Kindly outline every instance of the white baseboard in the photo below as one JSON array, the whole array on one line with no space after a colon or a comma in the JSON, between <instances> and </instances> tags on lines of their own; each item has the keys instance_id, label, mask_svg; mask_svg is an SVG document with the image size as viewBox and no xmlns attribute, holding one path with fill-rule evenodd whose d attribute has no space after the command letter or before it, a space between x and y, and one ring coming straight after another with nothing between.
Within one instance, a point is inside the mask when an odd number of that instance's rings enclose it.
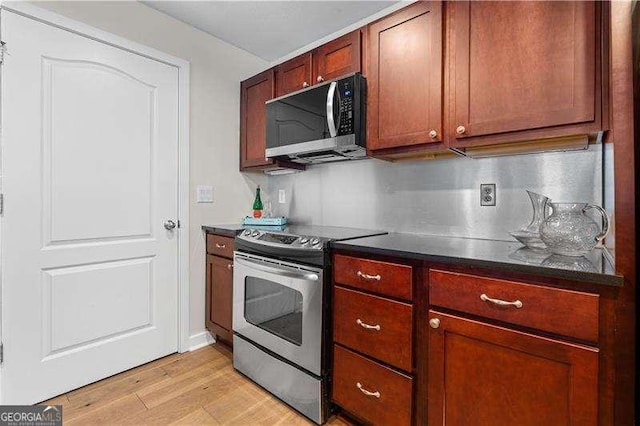
<instances>
[{"instance_id":1,"label":"white baseboard","mask_svg":"<svg viewBox=\"0 0 640 426\"><path fill-rule=\"evenodd\" d=\"M192 351L214 343L215 343L215 339L208 331L204 331L199 333L194 334L189 337L189 342L188 351Z\"/></svg>"}]
</instances>

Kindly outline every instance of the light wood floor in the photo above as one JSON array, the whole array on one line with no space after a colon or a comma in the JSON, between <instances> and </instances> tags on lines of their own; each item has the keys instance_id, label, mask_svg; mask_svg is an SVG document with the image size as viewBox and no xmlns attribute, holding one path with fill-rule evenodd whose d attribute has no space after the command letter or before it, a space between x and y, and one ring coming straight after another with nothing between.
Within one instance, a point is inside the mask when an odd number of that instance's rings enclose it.
<instances>
[{"instance_id":1,"label":"light wood floor","mask_svg":"<svg viewBox=\"0 0 640 426\"><path fill-rule=\"evenodd\" d=\"M231 425L311 425L309 421L234 370L232 366L232 354L222 345L214 345L183 354L174 354L62 395L42 403L52 405L63 405L63 420L65 424L165 425L170 424L193 425L198 424ZM328 421L329 425L344 426L351 424L344 419L333 417Z\"/></svg>"}]
</instances>

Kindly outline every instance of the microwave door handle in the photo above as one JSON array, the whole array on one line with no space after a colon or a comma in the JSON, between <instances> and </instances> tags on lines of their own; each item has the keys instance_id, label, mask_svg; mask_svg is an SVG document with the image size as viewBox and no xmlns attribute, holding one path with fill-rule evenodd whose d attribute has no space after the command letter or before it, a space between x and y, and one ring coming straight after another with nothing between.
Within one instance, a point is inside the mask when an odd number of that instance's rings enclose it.
<instances>
[{"instance_id":1,"label":"microwave door handle","mask_svg":"<svg viewBox=\"0 0 640 426\"><path fill-rule=\"evenodd\" d=\"M234 263L237 263L246 267L255 269L274 274L282 277L315 281L319 280L319 276L311 272L306 273L302 272L298 273L281 269L276 267L264 265L265 264L245 260L237 257L234 259Z\"/></svg>"},{"instance_id":2,"label":"microwave door handle","mask_svg":"<svg viewBox=\"0 0 640 426\"><path fill-rule=\"evenodd\" d=\"M326 112L329 131L331 137L337 137L337 130L336 125L334 120L333 107L334 100L335 96L335 92L337 85L335 81L330 84L327 96Z\"/></svg>"}]
</instances>

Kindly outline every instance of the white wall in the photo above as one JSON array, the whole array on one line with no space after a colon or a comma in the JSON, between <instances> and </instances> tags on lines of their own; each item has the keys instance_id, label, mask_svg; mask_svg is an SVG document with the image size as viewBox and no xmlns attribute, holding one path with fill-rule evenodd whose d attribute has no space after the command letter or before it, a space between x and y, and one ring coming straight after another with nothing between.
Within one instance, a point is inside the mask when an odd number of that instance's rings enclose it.
<instances>
[{"instance_id":1,"label":"white wall","mask_svg":"<svg viewBox=\"0 0 640 426\"><path fill-rule=\"evenodd\" d=\"M135 1L115 2L102 2L71 1L67 2L32 2L38 6L128 39L190 61L190 185L191 189L190 214L190 328L193 343L203 338L205 310L205 241L200 226L207 223L236 222L249 211L253 200L253 192L256 184L266 182L261 175L243 175L239 173L239 82L267 68L269 64L264 60ZM195 199L195 187L199 184L214 185L214 204L196 204Z\"/></svg>"}]
</instances>

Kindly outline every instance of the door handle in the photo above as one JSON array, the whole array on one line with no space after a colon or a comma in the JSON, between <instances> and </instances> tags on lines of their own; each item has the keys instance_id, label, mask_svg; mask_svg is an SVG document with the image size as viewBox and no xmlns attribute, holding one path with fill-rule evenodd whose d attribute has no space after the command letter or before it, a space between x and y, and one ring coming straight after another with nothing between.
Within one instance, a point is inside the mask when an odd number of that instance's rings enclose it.
<instances>
[{"instance_id":1,"label":"door handle","mask_svg":"<svg viewBox=\"0 0 640 426\"><path fill-rule=\"evenodd\" d=\"M337 88L337 84L335 81L330 84L329 89L327 95L326 112L327 116L327 122L329 130L330 136L335 138L337 135L337 130L334 117L333 110L333 106L335 94L336 86Z\"/></svg>"},{"instance_id":2,"label":"door handle","mask_svg":"<svg viewBox=\"0 0 640 426\"><path fill-rule=\"evenodd\" d=\"M317 274L308 272L296 272L284 270L276 267L270 266L265 265L251 260L246 260L238 257L234 259L234 263L243 266L257 270L259 270L279 276L290 278L309 280L315 281L319 280L319 276Z\"/></svg>"},{"instance_id":3,"label":"door handle","mask_svg":"<svg viewBox=\"0 0 640 426\"><path fill-rule=\"evenodd\" d=\"M175 227L176 229L176 223L172 220L166 220L164 223L164 228L167 230L173 230Z\"/></svg>"}]
</instances>

